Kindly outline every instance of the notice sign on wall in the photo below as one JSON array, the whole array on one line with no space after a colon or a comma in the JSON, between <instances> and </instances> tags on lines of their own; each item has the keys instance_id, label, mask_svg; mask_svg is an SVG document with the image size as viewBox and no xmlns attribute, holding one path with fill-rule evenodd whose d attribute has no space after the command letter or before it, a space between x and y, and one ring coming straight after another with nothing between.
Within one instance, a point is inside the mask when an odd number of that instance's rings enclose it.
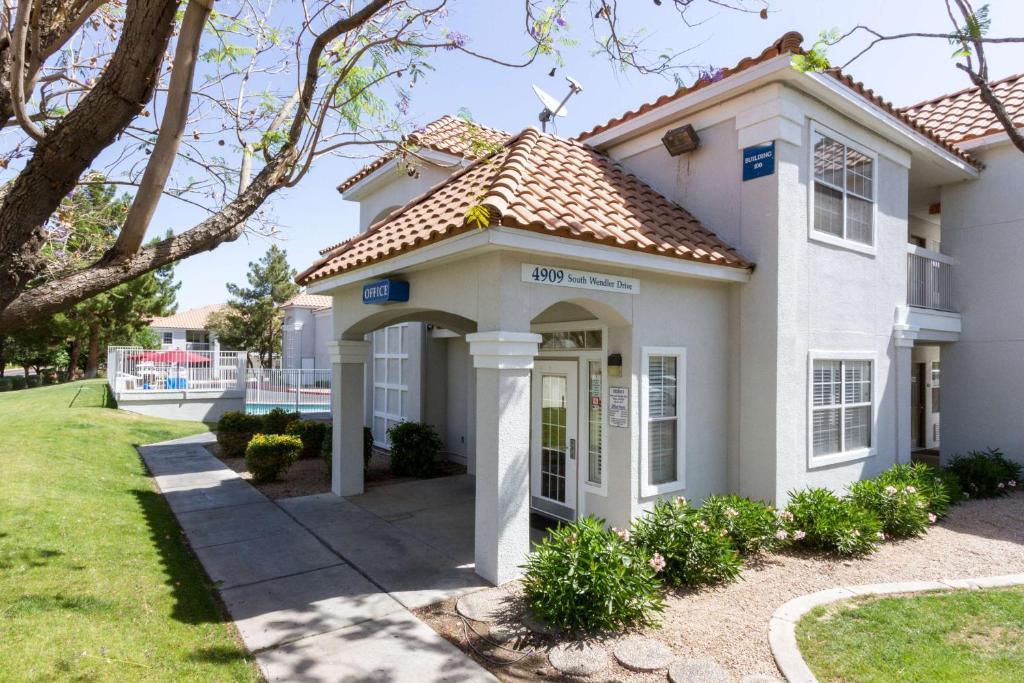
<instances>
[{"instance_id":1,"label":"notice sign on wall","mask_svg":"<svg viewBox=\"0 0 1024 683\"><path fill-rule=\"evenodd\" d=\"M638 279L587 271L551 266L544 266L523 263L522 268L522 281L537 284L558 286L632 294L637 294L639 290L639 283Z\"/></svg>"},{"instance_id":2,"label":"notice sign on wall","mask_svg":"<svg viewBox=\"0 0 1024 683\"><path fill-rule=\"evenodd\" d=\"M609 387L608 392L608 403L607 410L609 427L629 428L629 391L628 387Z\"/></svg>"},{"instance_id":3,"label":"notice sign on wall","mask_svg":"<svg viewBox=\"0 0 1024 683\"><path fill-rule=\"evenodd\" d=\"M743 148L743 165L742 180L745 181L774 174L775 165L775 141L768 144Z\"/></svg>"}]
</instances>

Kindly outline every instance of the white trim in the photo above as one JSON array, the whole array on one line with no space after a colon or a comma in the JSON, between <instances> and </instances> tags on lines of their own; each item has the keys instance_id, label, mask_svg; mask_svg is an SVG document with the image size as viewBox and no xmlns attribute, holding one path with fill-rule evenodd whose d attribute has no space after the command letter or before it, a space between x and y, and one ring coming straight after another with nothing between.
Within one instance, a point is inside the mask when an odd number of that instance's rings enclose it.
<instances>
[{"instance_id":1,"label":"white trim","mask_svg":"<svg viewBox=\"0 0 1024 683\"><path fill-rule=\"evenodd\" d=\"M646 497L684 490L686 458L685 450L687 421L686 384L686 347L676 347L646 346L641 348L640 389L640 418L639 422L640 440L640 491L642 497ZM649 434L648 425L649 403L649 360L651 356L671 356L677 358L676 445L676 480L659 484L649 484Z\"/></svg>"},{"instance_id":2,"label":"white trim","mask_svg":"<svg viewBox=\"0 0 1024 683\"><path fill-rule=\"evenodd\" d=\"M599 263L621 268L628 268L672 275L746 284L751 278L751 269L703 263L604 245L586 243L578 240L551 235L540 235L514 228L494 226L486 229L464 233L386 260L353 269L309 284L306 290L310 293L328 293L338 288L384 275L407 271L424 266L431 267L438 265L438 260L465 255L472 250L505 248L582 261L590 265Z\"/></svg>"},{"instance_id":3,"label":"white trim","mask_svg":"<svg viewBox=\"0 0 1024 683\"><path fill-rule=\"evenodd\" d=\"M327 347L330 360L332 364L366 363L370 350L370 343L366 341L334 340L327 342Z\"/></svg>"},{"instance_id":4,"label":"white trim","mask_svg":"<svg viewBox=\"0 0 1024 683\"><path fill-rule=\"evenodd\" d=\"M1009 135L1004 129L984 136L983 136L955 143L958 148L968 152L978 148L986 147L996 144L1010 142Z\"/></svg>"},{"instance_id":5,"label":"white trim","mask_svg":"<svg viewBox=\"0 0 1024 683\"><path fill-rule=\"evenodd\" d=\"M831 245L873 256L876 255L878 224L878 212L879 156L877 152L812 119L808 131L809 166L808 171L808 236L809 240ZM833 140L872 159L872 196L870 200L850 192L846 186L845 161L843 172L844 185L841 189L828 183L817 179L815 173L815 148L814 139L816 134ZM815 187L818 182L831 189L842 192L843 202L842 222L843 226L843 238L815 228ZM863 201L870 201L872 205L871 218L871 243L867 244L850 239L846 237L849 213L847 209L847 196L850 194Z\"/></svg>"},{"instance_id":6,"label":"white trim","mask_svg":"<svg viewBox=\"0 0 1024 683\"><path fill-rule=\"evenodd\" d=\"M531 372L531 427L530 450L530 490L531 498L535 497L572 510L574 518L580 516L580 492L581 440L579 379L580 363L575 359L568 358L557 360L537 360ZM576 402L576 410L574 415L570 410L566 414L566 438L575 440L575 453L566 452L565 500L561 501L541 495L540 469L541 465L541 440L543 432L543 397L542 388L537 379L545 375L566 377L566 388L568 400ZM551 512L542 511L543 514L553 516Z\"/></svg>"},{"instance_id":7,"label":"white trim","mask_svg":"<svg viewBox=\"0 0 1024 683\"><path fill-rule=\"evenodd\" d=\"M382 182L391 178L399 163L399 157L394 157L365 176L341 193L343 199L350 201L360 201L368 194L374 191ZM450 166L453 172L469 163L465 158L424 148L415 153L423 160L442 168Z\"/></svg>"},{"instance_id":8,"label":"white trim","mask_svg":"<svg viewBox=\"0 0 1024 683\"><path fill-rule=\"evenodd\" d=\"M808 352L807 375L806 422L807 470L813 470L869 458L877 454L878 431L877 427L878 397L879 388L878 381L878 354L873 351L812 350ZM813 424L814 402L813 392L814 372L814 364L815 360L844 361L871 361L871 409L870 413L871 441L870 447L819 456L814 456L813 437ZM843 447L842 438L844 425L841 412L841 427L840 446ZM845 396L841 394L841 398L845 400Z\"/></svg>"},{"instance_id":9,"label":"white trim","mask_svg":"<svg viewBox=\"0 0 1024 683\"><path fill-rule=\"evenodd\" d=\"M907 253L920 256L931 260L955 266L957 262L955 258L943 253L908 243L907 246Z\"/></svg>"},{"instance_id":10,"label":"white trim","mask_svg":"<svg viewBox=\"0 0 1024 683\"><path fill-rule=\"evenodd\" d=\"M542 335L526 332L488 331L469 334L464 337L469 344L474 368L497 369L532 369Z\"/></svg>"}]
</instances>

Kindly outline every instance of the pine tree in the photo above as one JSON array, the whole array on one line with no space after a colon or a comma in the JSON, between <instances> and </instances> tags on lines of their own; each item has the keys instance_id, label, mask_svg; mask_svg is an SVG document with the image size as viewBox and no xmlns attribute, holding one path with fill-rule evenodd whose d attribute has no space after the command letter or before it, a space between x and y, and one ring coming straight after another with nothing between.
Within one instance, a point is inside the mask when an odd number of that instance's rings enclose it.
<instances>
[{"instance_id":1,"label":"pine tree","mask_svg":"<svg viewBox=\"0 0 1024 683\"><path fill-rule=\"evenodd\" d=\"M270 367L274 354L281 352L280 315L278 307L297 294L299 289L294 280L297 272L288 265L286 252L272 244L266 254L257 261L249 263L247 277L248 287L231 283L226 286L232 298L229 302L227 310L211 318L209 325L224 346L236 349L257 352L262 366Z\"/></svg>"}]
</instances>

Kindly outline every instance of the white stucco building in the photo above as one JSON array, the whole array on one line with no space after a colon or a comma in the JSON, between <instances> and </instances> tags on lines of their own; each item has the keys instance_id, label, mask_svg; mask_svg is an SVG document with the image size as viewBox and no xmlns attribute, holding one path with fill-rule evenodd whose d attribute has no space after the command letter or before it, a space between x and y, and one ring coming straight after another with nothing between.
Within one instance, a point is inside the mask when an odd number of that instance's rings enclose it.
<instances>
[{"instance_id":1,"label":"white stucco building","mask_svg":"<svg viewBox=\"0 0 1024 683\"><path fill-rule=\"evenodd\" d=\"M779 503L795 488L820 485L837 488L910 459L917 449L940 449L943 457L964 449L998 445L1020 460L1024 444L1015 398L1024 377L1020 258L1024 247L1024 155L1012 147L971 90L899 111L842 73L801 74L790 67L802 37L788 33L761 54L569 140L528 129L514 136L444 118L418 133L419 158L384 157L340 186L345 198L361 202L361 234L323 251L323 257L298 277L309 293L332 297L334 493L349 496L363 491L362 426L379 431L400 418L430 422L476 478L475 571L494 583L514 578L528 550L531 511L564 520L591 513L621 527L660 497L734 492ZM1024 120L1024 78L999 84ZM482 163L466 160L476 138L500 144ZM489 218L482 227L467 219L481 212Z\"/></svg>"},{"instance_id":2,"label":"white stucco building","mask_svg":"<svg viewBox=\"0 0 1024 683\"><path fill-rule=\"evenodd\" d=\"M208 323L211 316L227 308L226 304L212 304L176 313L170 316L153 318L148 324L157 337L163 350L173 349L195 351L216 351L220 349L215 334L208 329Z\"/></svg>"}]
</instances>

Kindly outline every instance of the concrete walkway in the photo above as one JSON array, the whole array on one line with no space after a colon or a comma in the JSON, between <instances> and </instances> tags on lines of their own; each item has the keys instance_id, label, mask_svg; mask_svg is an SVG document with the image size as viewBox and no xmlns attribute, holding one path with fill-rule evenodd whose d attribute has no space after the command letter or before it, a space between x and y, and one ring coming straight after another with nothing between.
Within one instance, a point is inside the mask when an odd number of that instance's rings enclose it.
<instances>
[{"instance_id":1,"label":"concrete walkway","mask_svg":"<svg viewBox=\"0 0 1024 683\"><path fill-rule=\"evenodd\" d=\"M351 502L331 496L306 496L278 506L215 458L202 445L214 441L213 435L207 434L140 447L141 454L210 578L216 583L247 647L254 652L261 669L269 681L451 681L492 681L496 679L417 618L383 588L393 590L409 604L424 604L450 592L471 589L479 580L456 574L420 571L410 587L401 569L379 567L391 576L392 584L372 582L358 567L382 558L374 542L393 543L397 535L380 526L387 522ZM429 561L412 543L409 562ZM337 548L350 548L360 562L349 562Z\"/></svg>"}]
</instances>

